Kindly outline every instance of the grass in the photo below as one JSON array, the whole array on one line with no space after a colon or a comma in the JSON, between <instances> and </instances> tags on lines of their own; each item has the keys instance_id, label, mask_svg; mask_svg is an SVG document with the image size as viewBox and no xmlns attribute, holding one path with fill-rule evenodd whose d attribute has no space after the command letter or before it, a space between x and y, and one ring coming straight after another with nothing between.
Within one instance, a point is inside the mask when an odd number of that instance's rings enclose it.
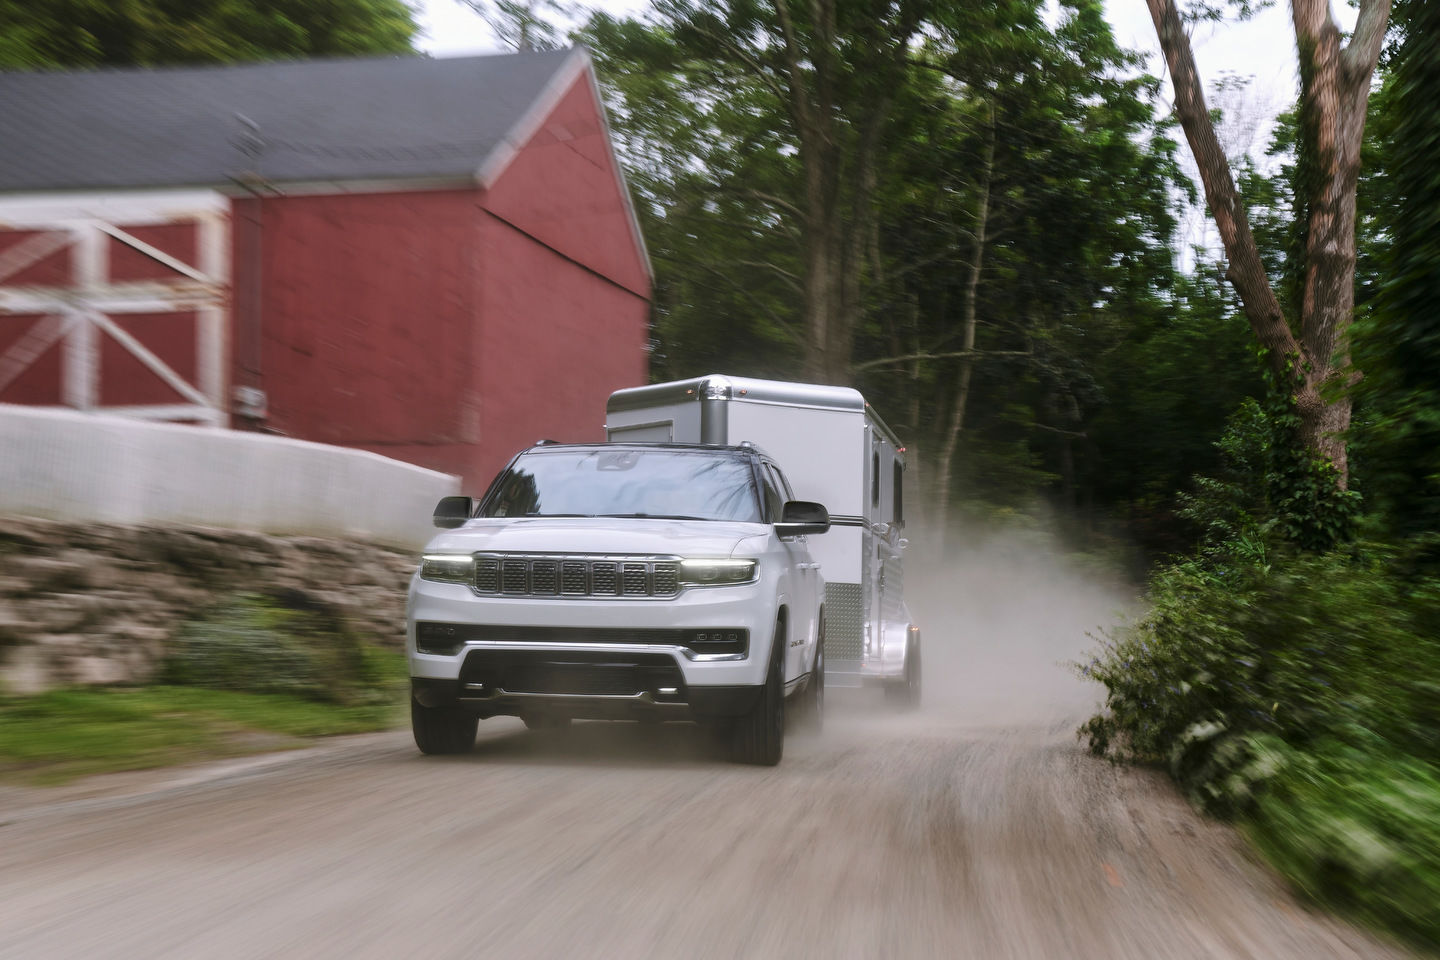
<instances>
[{"instance_id":1,"label":"grass","mask_svg":"<svg viewBox=\"0 0 1440 960\"><path fill-rule=\"evenodd\" d=\"M303 746L312 738L385 729L404 723L404 662L401 654L370 649L365 655L367 668L378 682L361 702L344 704L323 703L288 694L265 694L175 686L57 690L35 696L0 698L0 781L33 785L52 785L99 773L149 768Z\"/></svg>"}]
</instances>

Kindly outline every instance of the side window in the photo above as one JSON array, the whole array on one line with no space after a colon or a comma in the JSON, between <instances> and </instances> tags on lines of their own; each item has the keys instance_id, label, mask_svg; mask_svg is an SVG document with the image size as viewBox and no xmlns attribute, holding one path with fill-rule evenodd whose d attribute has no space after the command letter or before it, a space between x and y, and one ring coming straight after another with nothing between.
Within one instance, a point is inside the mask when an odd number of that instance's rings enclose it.
<instances>
[{"instance_id":1,"label":"side window","mask_svg":"<svg viewBox=\"0 0 1440 960\"><path fill-rule=\"evenodd\" d=\"M783 496L776 482L773 469L769 464L762 464L761 473L767 523L775 523L780 521L783 509Z\"/></svg>"},{"instance_id":2,"label":"side window","mask_svg":"<svg viewBox=\"0 0 1440 960\"><path fill-rule=\"evenodd\" d=\"M893 524L902 528L904 524L902 489L903 485L903 464L897 459L893 464Z\"/></svg>"},{"instance_id":3,"label":"side window","mask_svg":"<svg viewBox=\"0 0 1440 960\"><path fill-rule=\"evenodd\" d=\"M880 460L878 450L872 450L871 479L872 477L871 494L871 505L878 510L880 502Z\"/></svg>"}]
</instances>

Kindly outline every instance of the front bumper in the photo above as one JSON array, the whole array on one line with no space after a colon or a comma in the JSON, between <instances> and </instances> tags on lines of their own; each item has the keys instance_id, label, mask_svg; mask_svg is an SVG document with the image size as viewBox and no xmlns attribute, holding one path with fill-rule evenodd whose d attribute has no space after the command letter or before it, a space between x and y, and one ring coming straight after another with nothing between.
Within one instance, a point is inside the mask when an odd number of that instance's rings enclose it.
<instances>
[{"instance_id":1,"label":"front bumper","mask_svg":"<svg viewBox=\"0 0 1440 960\"><path fill-rule=\"evenodd\" d=\"M424 706L460 708L483 717L504 715L519 716L546 714L581 719L621 720L687 720L700 722L738 717L750 712L764 688L759 686L703 686L688 688L676 698L667 700L648 691L627 695L582 695L493 692L471 689L464 681L411 678L412 697Z\"/></svg>"},{"instance_id":2,"label":"front bumper","mask_svg":"<svg viewBox=\"0 0 1440 960\"><path fill-rule=\"evenodd\" d=\"M549 712L580 718L619 719L702 719L746 713L764 682L777 611L773 596L761 583L687 589L674 599L543 599L476 596L466 585L425 581L413 577L410 591L406 643L414 696L423 706L458 705L484 716ZM427 652L417 644L417 624L455 625L453 652ZM718 632L747 634L740 652L717 653L685 638ZM646 642L625 642L626 636L643 637Z\"/></svg>"}]
</instances>

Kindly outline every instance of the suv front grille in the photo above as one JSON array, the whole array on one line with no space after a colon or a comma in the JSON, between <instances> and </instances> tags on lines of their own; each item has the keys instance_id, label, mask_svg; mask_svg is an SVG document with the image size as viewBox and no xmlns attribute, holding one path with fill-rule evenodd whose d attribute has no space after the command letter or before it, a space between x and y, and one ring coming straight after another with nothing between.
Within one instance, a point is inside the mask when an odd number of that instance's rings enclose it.
<instances>
[{"instance_id":1,"label":"suv front grille","mask_svg":"<svg viewBox=\"0 0 1440 960\"><path fill-rule=\"evenodd\" d=\"M671 598L679 594L679 561L672 558L613 558L476 555L474 588L480 594L511 597L568 597Z\"/></svg>"}]
</instances>

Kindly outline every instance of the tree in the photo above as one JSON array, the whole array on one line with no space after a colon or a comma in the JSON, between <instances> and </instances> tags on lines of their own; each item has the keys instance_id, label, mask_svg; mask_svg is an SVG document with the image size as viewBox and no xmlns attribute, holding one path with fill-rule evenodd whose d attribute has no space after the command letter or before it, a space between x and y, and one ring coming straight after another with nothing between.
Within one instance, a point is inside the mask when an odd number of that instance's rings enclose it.
<instances>
[{"instance_id":1,"label":"tree","mask_svg":"<svg viewBox=\"0 0 1440 960\"><path fill-rule=\"evenodd\" d=\"M77 67L231 62L314 56L413 53L411 42L417 29L411 8L402 0L187 0L182 4L169 0L0 0L0 68Z\"/></svg>"},{"instance_id":2,"label":"tree","mask_svg":"<svg viewBox=\"0 0 1440 960\"><path fill-rule=\"evenodd\" d=\"M518 52L558 49L562 44L561 32L549 16L570 14L572 9L571 5L557 0L462 0L465 4L481 16L502 44Z\"/></svg>"},{"instance_id":3,"label":"tree","mask_svg":"<svg viewBox=\"0 0 1440 960\"><path fill-rule=\"evenodd\" d=\"M1403 536L1440 534L1440 389L1434 376L1440 367L1440 273L1440 173L1433 159L1440 148L1440 116L1434 107L1440 100L1440 4L1414 0L1397 8L1396 21L1403 35L1382 97L1387 103L1387 136L1383 145L1386 191L1392 199L1380 210L1384 272L1372 314L1358 325L1357 352L1368 368L1360 400L1369 409L1360 447L1370 488L1390 530Z\"/></svg>"},{"instance_id":4,"label":"tree","mask_svg":"<svg viewBox=\"0 0 1440 960\"><path fill-rule=\"evenodd\" d=\"M1040 0L1011 0L933 10L888 93L867 189L870 226L851 235L852 251L844 257L858 300L848 367L854 381L901 432L936 512L955 495L1014 507L1055 492L1063 503L1106 510L1126 497L1109 443L1136 440L1114 424L1164 388L1145 391L1129 345L1138 335L1198 349L1196 372L1236 357L1185 333L1173 336L1166 317L1188 309L1174 290L1173 189L1193 191L1175 163L1176 142L1155 119L1152 78L1136 75L1137 58L1117 48L1098 2L1069 2L1059 22L1048 24ZM669 17L622 21L598 14L581 37L594 52L616 136L657 271L652 375L665 380L720 369L790 379L805 376L807 251L805 174L783 84L770 84L745 62L715 56ZM1205 466L1209 444L1242 394L1227 392L1244 375L1228 379L1215 416L1209 404L1158 404L1181 419L1163 426L1168 437L1198 437L1179 458L1182 478ZM1151 499L1173 465L1142 444L1138 466L1128 472ZM1088 432L1112 398L1125 408L1110 411L1102 442ZM1184 294L1185 303L1214 292L1207 287ZM1249 373L1242 343L1236 369Z\"/></svg>"},{"instance_id":5,"label":"tree","mask_svg":"<svg viewBox=\"0 0 1440 960\"><path fill-rule=\"evenodd\" d=\"M801 293L795 339L801 347L801 376L818 382L849 383L854 338L862 316L868 252L875 226L875 197L882 144L897 96L906 88L911 42L933 5L925 0L726 0L717 4L692 0L659 0L651 14L654 31L670 48L665 55L696 96L700 114L734 114L726 100L732 97L752 107L752 119L761 114L794 156L779 165L794 182L778 195L733 180L729 185L745 200L762 202L795 233L801 258L790 279Z\"/></svg>"},{"instance_id":6,"label":"tree","mask_svg":"<svg viewBox=\"0 0 1440 960\"><path fill-rule=\"evenodd\" d=\"M1328 0L1291 0L1300 63L1301 92L1298 196L1305 206L1304 277L1301 302L1288 320L1264 267L1226 156L1216 136L1181 15L1174 0L1147 0L1174 86L1176 111L1197 163L1208 202L1228 258L1226 277L1241 298L1246 316L1276 375L1291 387L1305 447L1334 467L1339 485L1347 484L1348 462L1344 435L1351 417L1349 333L1354 308L1356 192L1371 78L1381 51L1391 0L1361 0L1356 32L1346 45L1330 13Z\"/></svg>"}]
</instances>

